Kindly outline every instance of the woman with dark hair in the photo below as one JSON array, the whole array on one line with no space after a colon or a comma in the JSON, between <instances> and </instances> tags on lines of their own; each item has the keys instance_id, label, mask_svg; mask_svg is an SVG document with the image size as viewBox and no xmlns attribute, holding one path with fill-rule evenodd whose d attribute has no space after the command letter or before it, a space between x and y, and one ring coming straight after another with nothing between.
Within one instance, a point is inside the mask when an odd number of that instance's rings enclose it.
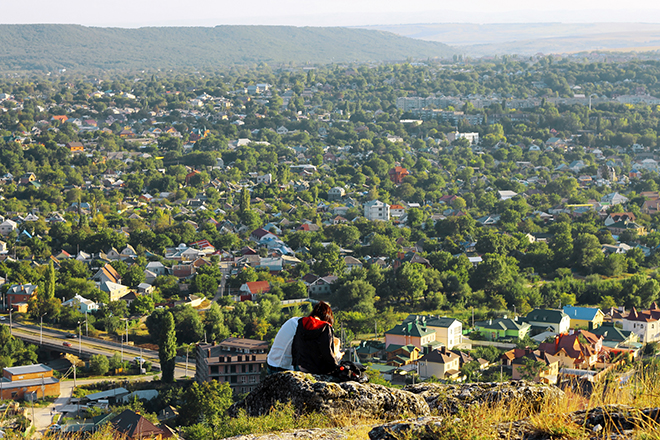
<instances>
[{"instance_id":1,"label":"woman with dark hair","mask_svg":"<svg viewBox=\"0 0 660 440\"><path fill-rule=\"evenodd\" d=\"M292 362L295 369L314 374L330 374L337 368L338 364L335 354L334 334L333 330L334 318L332 310L328 304L321 301L315 305L309 317L302 318L299 322L292 344Z\"/></svg>"}]
</instances>

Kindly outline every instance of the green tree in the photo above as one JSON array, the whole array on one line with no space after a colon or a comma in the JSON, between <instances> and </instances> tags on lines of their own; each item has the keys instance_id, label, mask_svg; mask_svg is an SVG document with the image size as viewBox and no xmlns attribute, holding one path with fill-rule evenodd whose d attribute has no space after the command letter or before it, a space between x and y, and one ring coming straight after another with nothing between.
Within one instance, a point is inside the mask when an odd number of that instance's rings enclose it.
<instances>
[{"instance_id":1,"label":"green tree","mask_svg":"<svg viewBox=\"0 0 660 440\"><path fill-rule=\"evenodd\" d=\"M415 306L420 299L422 298L427 286L424 275L424 267L417 263L412 263L406 262L397 270L396 277L396 286L400 295L408 300L408 302L411 306Z\"/></svg>"},{"instance_id":2,"label":"green tree","mask_svg":"<svg viewBox=\"0 0 660 440\"><path fill-rule=\"evenodd\" d=\"M523 365L520 366L519 369L520 374L523 379L531 381L535 381L541 372L545 370L546 366L545 362L532 358L526 357L523 360Z\"/></svg>"},{"instance_id":3,"label":"green tree","mask_svg":"<svg viewBox=\"0 0 660 440\"><path fill-rule=\"evenodd\" d=\"M139 295L131 304L130 309L132 313L142 315L149 315L154 309L155 305L153 300L150 296L144 295Z\"/></svg>"},{"instance_id":4,"label":"green tree","mask_svg":"<svg viewBox=\"0 0 660 440\"><path fill-rule=\"evenodd\" d=\"M89 362L89 370L92 375L101 376L106 374L109 370L110 366L108 358L103 355L99 354L97 355L92 355Z\"/></svg>"},{"instance_id":5,"label":"green tree","mask_svg":"<svg viewBox=\"0 0 660 440\"><path fill-rule=\"evenodd\" d=\"M160 330L159 351L159 356L163 382L169 383L174 381L174 374L176 359L176 346L177 342L175 328L174 318L171 312L167 312L167 313L162 321L162 326Z\"/></svg>"}]
</instances>

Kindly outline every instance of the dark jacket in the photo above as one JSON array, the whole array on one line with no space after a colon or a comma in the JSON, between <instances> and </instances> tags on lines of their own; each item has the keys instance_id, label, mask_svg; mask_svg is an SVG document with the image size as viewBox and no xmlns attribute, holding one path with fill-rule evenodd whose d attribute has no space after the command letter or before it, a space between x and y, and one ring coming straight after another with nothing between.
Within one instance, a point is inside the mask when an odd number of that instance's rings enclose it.
<instances>
[{"instance_id":1,"label":"dark jacket","mask_svg":"<svg viewBox=\"0 0 660 440\"><path fill-rule=\"evenodd\" d=\"M301 370L314 374L327 374L331 373L336 369L338 365L333 355L333 342L334 335L332 326L328 322L322 321L315 317L306 317L301 319L294 337L292 347L292 353L293 365L301 368Z\"/></svg>"}]
</instances>

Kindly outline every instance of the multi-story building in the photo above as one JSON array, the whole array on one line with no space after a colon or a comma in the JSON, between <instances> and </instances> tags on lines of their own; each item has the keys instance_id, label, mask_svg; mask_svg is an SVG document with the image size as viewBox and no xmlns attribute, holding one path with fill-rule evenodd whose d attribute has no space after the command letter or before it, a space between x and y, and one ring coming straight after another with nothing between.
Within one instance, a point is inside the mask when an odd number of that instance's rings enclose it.
<instances>
[{"instance_id":1,"label":"multi-story building","mask_svg":"<svg viewBox=\"0 0 660 440\"><path fill-rule=\"evenodd\" d=\"M655 301L650 307L649 310L643 310L637 311L634 307L627 316L624 316L622 322L624 331L631 331L637 335L641 343L647 343L660 341L660 309Z\"/></svg>"},{"instance_id":2,"label":"multi-story building","mask_svg":"<svg viewBox=\"0 0 660 440\"><path fill-rule=\"evenodd\" d=\"M390 205L387 204L378 200L372 200L364 204L364 216L369 220L375 220L390 221Z\"/></svg>"},{"instance_id":3,"label":"multi-story building","mask_svg":"<svg viewBox=\"0 0 660 440\"><path fill-rule=\"evenodd\" d=\"M261 372L266 363L268 348L268 343L264 341L231 337L217 344L201 344L197 345L196 368L196 381L200 383L215 380L219 382L228 382L235 393L246 393L251 391L259 384Z\"/></svg>"}]
</instances>

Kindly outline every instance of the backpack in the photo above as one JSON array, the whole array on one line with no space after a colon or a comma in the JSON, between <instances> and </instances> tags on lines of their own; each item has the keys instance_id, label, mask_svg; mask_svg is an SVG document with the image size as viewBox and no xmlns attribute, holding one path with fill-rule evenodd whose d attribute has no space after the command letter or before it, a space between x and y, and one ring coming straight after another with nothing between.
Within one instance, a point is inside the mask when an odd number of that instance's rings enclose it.
<instances>
[{"instance_id":1,"label":"backpack","mask_svg":"<svg viewBox=\"0 0 660 440\"><path fill-rule=\"evenodd\" d=\"M355 381L359 383L364 383L368 382L369 378L364 372L366 371L366 367L362 364L350 361L342 361L335 371L331 375L339 382Z\"/></svg>"}]
</instances>

